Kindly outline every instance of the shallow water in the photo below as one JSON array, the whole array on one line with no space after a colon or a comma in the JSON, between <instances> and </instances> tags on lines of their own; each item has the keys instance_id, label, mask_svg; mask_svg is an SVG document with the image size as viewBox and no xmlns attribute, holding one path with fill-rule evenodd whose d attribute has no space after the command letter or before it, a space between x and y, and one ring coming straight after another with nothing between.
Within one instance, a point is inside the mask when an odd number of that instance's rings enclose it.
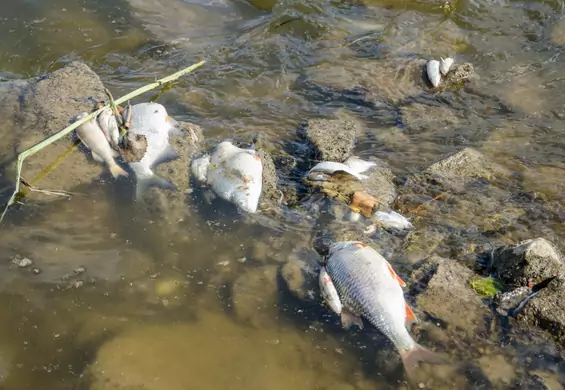
<instances>
[{"instance_id":1,"label":"shallow water","mask_svg":"<svg viewBox=\"0 0 565 390\"><path fill-rule=\"evenodd\" d=\"M560 21L564 3L557 1L330 1L158 0L0 1L0 80L20 79L54 70L73 59L87 62L116 97L204 58L207 64L158 97L176 119L198 123L204 130L206 148L227 137L249 143L255 135L275 155L294 154L301 160L295 132L305 118L330 116L335 110L345 108L362 120L365 126L355 152L362 157L374 155L390 164L397 176L416 172L442 156L468 146L478 149L505 171L498 181L474 190L471 201L444 200L417 223L442 237L432 248L424 238L410 254L398 239L385 235L375 240L406 280L414 263L425 251L457 259L476 246L489 246L542 236L562 247L565 140L563 99L565 23ZM186 210L165 216L130 205L111 182L93 177L92 184L75 189L85 195L45 204L30 202L10 212L0 239L0 376L3 389L369 389L406 388L400 360L384 337L374 329L342 331L338 319L319 303L308 304L293 297L282 285L276 270L290 260L301 259L312 273L318 259L311 241L323 228L298 207L283 214L248 217L217 201L208 204L200 190L187 197ZM425 325L434 321L416 310L425 324L417 339L425 346L444 346L441 352L473 363L458 373L437 370L446 388L528 388L521 380L533 372L553 373L565 369L561 353L544 337L533 337L494 323L486 334L473 335L470 346L455 338L443 344L435 342ZM457 62L472 62L480 78L471 89L412 95L408 86L382 85L382 90L404 90L390 96L392 105L376 110L360 106L354 98L336 98L340 91L313 88L300 77L338 83L361 61L386 61L390 58L430 58L455 54ZM20 269L9 262L16 253L33 259L32 268ZM44 151L46 165L57 158ZM12 153L11 145L3 145L2 155ZM148 100L156 91L136 100ZM404 210L413 204L405 199Z\"/></svg>"}]
</instances>

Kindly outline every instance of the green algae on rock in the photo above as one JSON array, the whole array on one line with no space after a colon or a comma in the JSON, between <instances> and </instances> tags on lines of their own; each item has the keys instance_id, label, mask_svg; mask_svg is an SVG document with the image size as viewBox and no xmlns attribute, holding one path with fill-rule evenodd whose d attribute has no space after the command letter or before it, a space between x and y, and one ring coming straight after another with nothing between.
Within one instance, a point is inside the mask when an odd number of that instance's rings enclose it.
<instances>
[{"instance_id":1,"label":"green algae on rock","mask_svg":"<svg viewBox=\"0 0 565 390\"><path fill-rule=\"evenodd\" d=\"M494 278L489 276L490 277L476 279L471 281L471 285L474 290L480 295L485 298L491 298L495 296L499 292L505 290L505 285L498 280Z\"/></svg>"}]
</instances>

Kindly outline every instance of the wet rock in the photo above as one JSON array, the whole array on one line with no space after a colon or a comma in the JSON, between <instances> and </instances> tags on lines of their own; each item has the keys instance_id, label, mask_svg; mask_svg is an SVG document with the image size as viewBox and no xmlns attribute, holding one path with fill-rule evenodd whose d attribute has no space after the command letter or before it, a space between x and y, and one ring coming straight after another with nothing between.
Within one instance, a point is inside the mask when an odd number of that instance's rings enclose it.
<instances>
[{"instance_id":1,"label":"wet rock","mask_svg":"<svg viewBox=\"0 0 565 390\"><path fill-rule=\"evenodd\" d=\"M431 165L423 171L414 175L408 179L407 185L415 183L436 183L447 189L455 191L463 191L465 186L471 182L478 179L486 179L488 180L492 178L492 169L491 165L486 157L476 150L471 148L466 148L458 152L452 154Z\"/></svg>"},{"instance_id":2,"label":"wet rock","mask_svg":"<svg viewBox=\"0 0 565 390\"><path fill-rule=\"evenodd\" d=\"M331 341L324 342L322 349L314 349L311 337L304 337L302 332L266 329L256 329L234 323L228 316L215 313L206 312L198 314L198 320L188 323L131 325L101 346L91 365L83 372L85 381L90 382L89 390L166 390L211 389L254 390L258 389L285 390L292 388L307 389L313 383L319 384L321 389L344 384L344 374L353 368L336 351L338 344ZM341 361L340 365L329 371L312 369L334 361Z\"/></svg>"},{"instance_id":3,"label":"wet rock","mask_svg":"<svg viewBox=\"0 0 565 390\"><path fill-rule=\"evenodd\" d=\"M25 257L19 256L21 255L17 255L13 257L11 262L21 268L25 268L33 264L33 262L29 259Z\"/></svg>"},{"instance_id":4,"label":"wet rock","mask_svg":"<svg viewBox=\"0 0 565 390\"><path fill-rule=\"evenodd\" d=\"M394 183L394 175L388 165L380 160L370 159L370 161L376 162L378 166L372 167L370 171L363 173L369 177L363 181L363 184L365 191L376 198L381 204L381 206L389 207L393 203L397 196L396 187Z\"/></svg>"},{"instance_id":5,"label":"wet rock","mask_svg":"<svg viewBox=\"0 0 565 390\"><path fill-rule=\"evenodd\" d=\"M531 282L535 284L543 281L555 276L565 274L565 263L562 255L553 244L542 238L527 240L514 245L502 246L494 250L490 255L489 269L507 284L524 286Z\"/></svg>"},{"instance_id":6,"label":"wet rock","mask_svg":"<svg viewBox=\"0 0 565 390\"><path fill-rule=\"evenodd\" d=\"M560 46L565 46L565 19L561 19L556 22L557 23L552 24L552 27L550 35L553 44Z\"/></svg>"},{"instance_id":7,"label":"wet rock","mask_svg":"<svg viewBox=\"0 0 565 390\"><path fill-rule=\"evenodd\" d=\"M414 280L419 280L425 284L424 290L416 298L417 307L443 323L448 332L455 333L460 333L469 338L475 338L477 333L484 333L486 328L486 320L490 315L489 310L476 293L471 289L470 282L474 275L472 271L454 261L437 257L433 257L424 261L423 267L411 274Z\"/></svg>"},{"instance_id":8,"label":"wet rock","mask_svg":"<svg viewBox=\"0 0 565 390\"><path fill-rule=\"evenodd\" d=\"M547 287L543 288L534 296L528 301L522 311L518 315L518 320L524 321L545 331L560 343L565 346L565 275L560 275L548 283Z\"/></svg>"},{"instance_id":9,"label":"wet rock","mask_svg":"<svg viewBox=\"0 0 565 390\"><path fill-rule=\"evenodd\" d=\"M355 140L360 128L359 123L350 119L341 119L312 119L307 122L304 129L307 139L314 151L314 159L325 161L329 161L342 162L349 157L355 144Z\"/></svg>"},{"instance_id":10,"label":"wet rock","mask_svg":"<svg viewBox=\"0 0 565 390\"><path fill-rule=\"evenodd\" d=\"M516 375L516 367L508 362L504 356L499 354L489 355L483 356L478 360L479 365L484 373L489 379L493 383L497 384L510 385L513 381Z\"/></svg>"},{"instance_id":11,"label":"wet rock","mask_svg":"<svg viewBox=\"0 0 565 390\"><path fill-rule=\"evenodd\" d=\"M247 270L246 272L237 279L233 286L232 293L232 300L236 314L239 319L257 327L265 326L276 321L277 313L278 289L277 281L278 267L275 265L268 265Z\"/></svg>"},{"instance_id":12,"label":"wet rock","mask_svg":"<svg viewBox=\"0 0 565 390\"><path fill-rule=\"evenodd\" d=\"M459 125L459 119L454 110L449 107L443 106L431 106L418 103L414 103L401 108L403 122L408 127L410 132L415 133L420 133L431 129L435 132L438 132L444 129L451 129Z\"/></svg>"},{"instance_id":13,"label":"wet rock","mask_svg":"<svg viewBox=\"0 0 565 390\"><path fill-rule=\"evenodd\" d=\"M65 128L71 119L82 111L91 112L97 102L108 100L104 90L104 86L97 74L92 71L86 64L74 61L64 67L32 82L22 97L20 114L18 118L24 127L32 127L45 137Z\"/></svg>"},{"instance_id":14,"label":"wet rock","mask_svg":"<svg viewBox=\"0 0 565 390\"><path fill-rule=\"evenodd\" d=\"M317 279L318 275L312 267L308 265L305 261L300 259L304 256L291 255L291 257L288 262L283 265L281 269L281 275L289 291L296 297L303 300L311 299L315 299L315 293L317 290Z\"/></svg>"},{"instance_id":15,"label":"wet rock","mask_svg":"<svg viewBox=\"0 0 565 390\"><path fill-rule=\"evenodd\" d=\"M282 194L277 185L277 173L273 159L267 151L263 149L258 149L257 152L261 160L263 168L262 177L262 189L259 201L261 208L268 206L265 204L278 204L281 200Z\"/></svg>"},{"instance_id":16,"label":"wet rock","mask_svg":"<svg viewBox=\"0 0 565 390\"><path fill-rule=\"evenodd\" d=\"M556 373L538 370L529 374L526 380L522 383L522 387L524 390L529 389L535 390L539 389L542 390L546 390L563 389L564 385L563 382Z\"/></svg>"}]
</instances>

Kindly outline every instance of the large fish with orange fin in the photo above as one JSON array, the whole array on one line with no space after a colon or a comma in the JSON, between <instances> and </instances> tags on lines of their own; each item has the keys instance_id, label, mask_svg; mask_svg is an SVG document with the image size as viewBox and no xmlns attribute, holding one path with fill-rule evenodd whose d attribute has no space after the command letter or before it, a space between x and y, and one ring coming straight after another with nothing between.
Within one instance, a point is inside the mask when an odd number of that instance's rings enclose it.
<instances>
[{"instance_id":1,"label":"large fish with orange fin","mask_svg":"<svg viewBox=\"0 0 565 390\"><path fill-rule=\"evenodd\" d=\"M408 328L417 321L416 317L405 301L402 289L406 284L396 273L388 261L372 248L358 241L343 241L331 244L325 260L325 266L322 270L331 280L324 284L320 283L322 294L327 301L329 296L333 298L332 302L327 302L330 307L341 316L342 326L347 330L353 323L363 328L363 318L377 328L388 337L400 354L405 369L409 377L413 377L414 371L420 362L435 363L445 363L444 359L416 343L408 332ZM341 301L341 305L336 304L337 297L330 291L335 287ZM340 307L340 313L333 308ZM324 291L324 286L328 286L328 291Z\"/></svg>"}]
</instances>

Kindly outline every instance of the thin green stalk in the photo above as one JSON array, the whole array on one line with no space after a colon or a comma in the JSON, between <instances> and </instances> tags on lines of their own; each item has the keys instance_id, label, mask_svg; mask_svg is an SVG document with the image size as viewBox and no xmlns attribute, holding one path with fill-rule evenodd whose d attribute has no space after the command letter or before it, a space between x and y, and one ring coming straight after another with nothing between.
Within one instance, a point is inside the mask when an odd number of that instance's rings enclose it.
<instances>
[{"instance_id":1,"label":"thin green stalk","mask_svg":"<svg viewBox=\"0 0 565 390\"><path fill-rule=\"evenodd\" d=\"M18 155L16 168L17 174L14 191L7 204L0 218L0 223L2 222L10 206L14 204L20 188L20 181L23 162L26 158L38 152L53 143L62 138L81 125L94 118L105 108L110 105L106 105L80 120L75 122L32 147L24 151ZM158 87L173 81L184 75L189 73L203 65L207 61L202 61L157 81L140 88L116 100L114 103L116 105L120 104Z\"/></svg>"}]
</instances>

